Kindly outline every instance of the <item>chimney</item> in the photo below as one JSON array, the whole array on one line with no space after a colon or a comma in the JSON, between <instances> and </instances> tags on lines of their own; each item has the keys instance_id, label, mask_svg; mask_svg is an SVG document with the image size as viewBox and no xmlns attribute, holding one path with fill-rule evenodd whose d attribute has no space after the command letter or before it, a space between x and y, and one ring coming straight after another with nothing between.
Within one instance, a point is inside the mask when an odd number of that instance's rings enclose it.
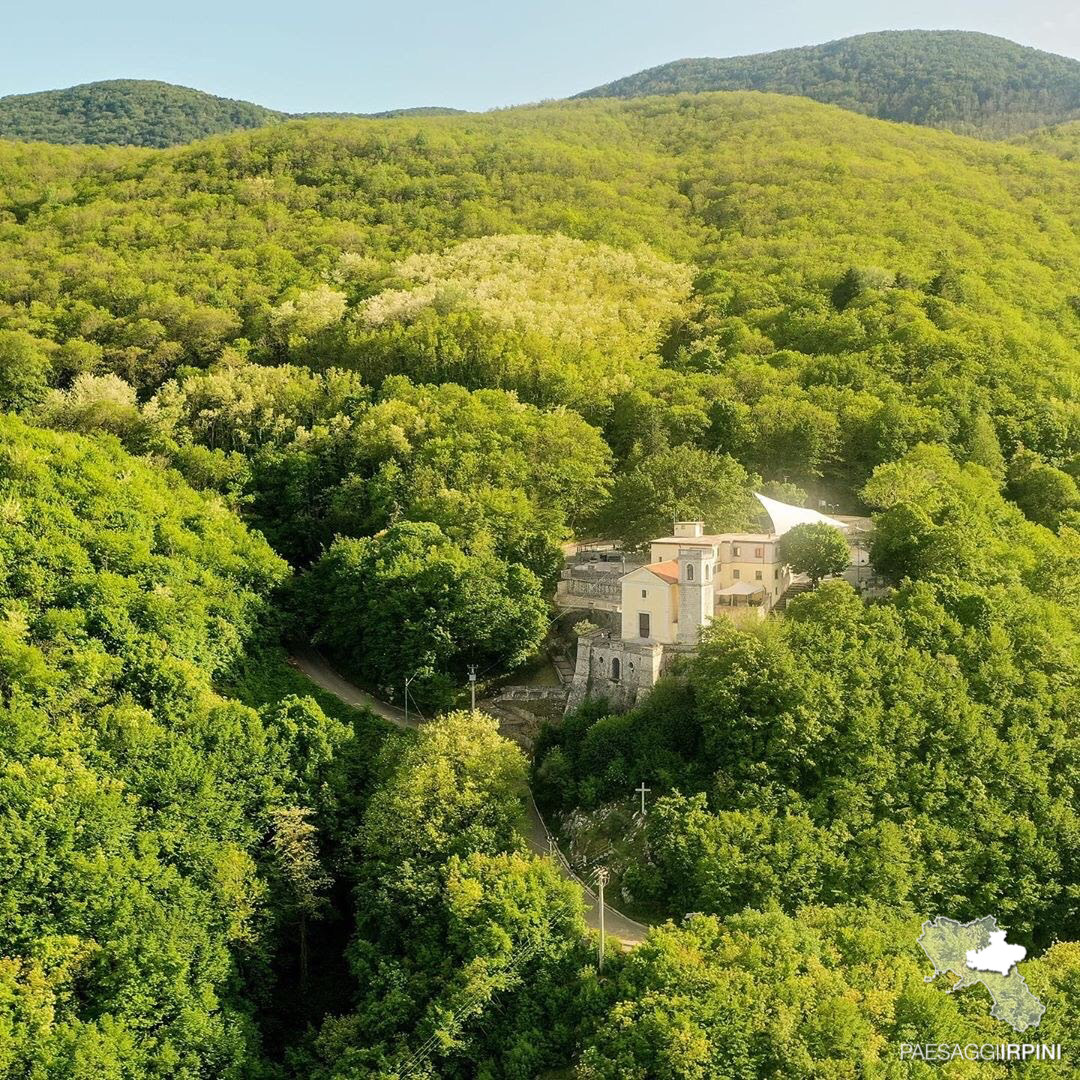
<instances>
[{"instance_id":1,"label":"chimney","mask_svg":"<svg viewBox=\"0 0 1080 1080\"><path fill-rule=\"evenodd\" d=\"M704 521L685 521L683 522L675 522L674 537L694 538L702 536L704 531Z\"/></svg>"}]
</instances>

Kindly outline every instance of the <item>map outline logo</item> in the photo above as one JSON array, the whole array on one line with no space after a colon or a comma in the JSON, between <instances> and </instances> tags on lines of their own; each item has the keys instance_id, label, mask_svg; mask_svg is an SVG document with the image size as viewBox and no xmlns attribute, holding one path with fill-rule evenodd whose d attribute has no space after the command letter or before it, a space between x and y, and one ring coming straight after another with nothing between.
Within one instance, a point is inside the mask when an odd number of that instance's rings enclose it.
<instances>
[{"instance_id":1,"label":"map outline logo","mask_svg":"<svg viewBox=\"0 0 1080 1080\"><path fill-rule=\"evenodd\" d=\"M1046 1008L1033 993L1016 967L1026 955L1026 949L1006 942L1006 932L999 928L993 915L963 923L941 916L924 922L917 943L934 967L934 973L923 980L929 984L941 975L952 973L959 980L949 987L948 993L980 983L988 990L994 1003L990 1015L1009 1024L1018 1032L1038 1027Z\"/></svg>"}]
</instances>

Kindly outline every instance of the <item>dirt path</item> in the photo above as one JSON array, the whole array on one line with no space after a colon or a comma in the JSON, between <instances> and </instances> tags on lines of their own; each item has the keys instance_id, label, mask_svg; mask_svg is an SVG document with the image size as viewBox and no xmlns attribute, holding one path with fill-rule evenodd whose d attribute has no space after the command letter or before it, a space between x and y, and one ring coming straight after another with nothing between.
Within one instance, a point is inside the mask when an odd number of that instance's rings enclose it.
<instances>
[{"instance_id":1,"label":"dirt path","mask_svg":"<svg viewBox=\"0 0 1080 1080\"><path fill-rule=\"evenodd\" d=\"M305 651L292 655L290 663L319 687L351 706L368 709L400 728L419 729L419 718L411 713L406 722L404 710L382 701L363 691L343 678L315 651ZM554 858L563 876L581 885L585 895L587 924L593 929L599 930L599 911L597 898L592 889L575 874L558 848L549 841L549 833L530 791L526 803L526 813L523 831L529 846L535 854ZM642 942L648 927L625 916L605 902L605 933L621 942L625 948Z\"/></svg>"}]
</instances>

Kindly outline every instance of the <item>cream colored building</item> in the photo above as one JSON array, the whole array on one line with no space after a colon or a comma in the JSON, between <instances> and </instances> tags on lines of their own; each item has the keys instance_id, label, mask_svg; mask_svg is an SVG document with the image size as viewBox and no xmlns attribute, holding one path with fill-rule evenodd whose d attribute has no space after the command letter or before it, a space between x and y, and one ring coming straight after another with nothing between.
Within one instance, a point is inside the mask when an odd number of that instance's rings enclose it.
<instances>
[{"instance_id":1,"label":"cream colored building","mask_svg":"<svg viewBox=\"0 0 1080 1080\"><path fill-rule=\"evenodd\" d=\"M676 559L653 561L626 574L621 580L621 637L625 640L637 639L673 642L676 638L678 626L679 582L679 565Z\"/></svg>"},{"instance_id":2,"label":"cream colored building","mask_svg":"<svg viewBox=\"0 0 1080 1080\"><path fill-rule=\"evenodd\" d=\"M783 534L798 524L826 523L848 534L849 523L804 508L791 506L757 495L774 528L768 532L705 534L702 521L675 522L672 534L651 541L649 562L619 577L618 632L599 631L579 640L575 676L569 703L571 708L589 693L602 693L620 704L630 704L655 683L675 655L695 649L703 628L717 616L764 617L793 585L792 573L778 559L778 543Z\"/></svg>"},{"instance_id":3,"label":"cream colored building","mask_svg":"<svg viewBox=\"0 0 1080 1080\"><path fill-rule=\"evenodd\" d=\"M654 566L668 566L673 563L683 568L675 587L691 586L696 582L686 574L698 574L697 584L711 594L711 605L706 599L704 610L705 622L717 614L727 614L736 608L752 608L757 614L765 614L779 599L791 584L791 573L778 561L777 550L779 535L772 533L742 533L704 534L702 522L678 522L672 535L655 539L650 544L650 563L640 570L645 571ZM635 598L623 587L623 637L628 636L624 605ZM696 570L695 561L687 557L694 551L701 551L702 566Z\"/></svg>"}]
</instances>

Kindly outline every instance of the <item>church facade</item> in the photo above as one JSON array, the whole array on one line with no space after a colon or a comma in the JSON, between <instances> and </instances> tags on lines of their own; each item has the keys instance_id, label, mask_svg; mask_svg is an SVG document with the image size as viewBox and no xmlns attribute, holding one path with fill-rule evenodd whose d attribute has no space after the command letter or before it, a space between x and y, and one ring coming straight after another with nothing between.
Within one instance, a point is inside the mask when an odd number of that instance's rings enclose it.
<instances>
[{"instance_id":1,"label":"church facade","mask_svg":"<svg viewBox=\"0 0 1080 1080\"><path fill-rule=\"evenodd\" d=\"M573 708L589 695L605 696L625 708L650 689L678 655L694 651L703 628L716 617L761 618L770 611L794 583L790 570L778 560L779 537L799 523L827 523L847 533L847 523L804 508L791 506L757 495L774 528L768 532L705 534L702 521L675 522L672 534L651 541L649 562L626 573L619 580L618 630L597 630L578 639L576 666L568 706Z\"/></svg>"}]
</instances>

